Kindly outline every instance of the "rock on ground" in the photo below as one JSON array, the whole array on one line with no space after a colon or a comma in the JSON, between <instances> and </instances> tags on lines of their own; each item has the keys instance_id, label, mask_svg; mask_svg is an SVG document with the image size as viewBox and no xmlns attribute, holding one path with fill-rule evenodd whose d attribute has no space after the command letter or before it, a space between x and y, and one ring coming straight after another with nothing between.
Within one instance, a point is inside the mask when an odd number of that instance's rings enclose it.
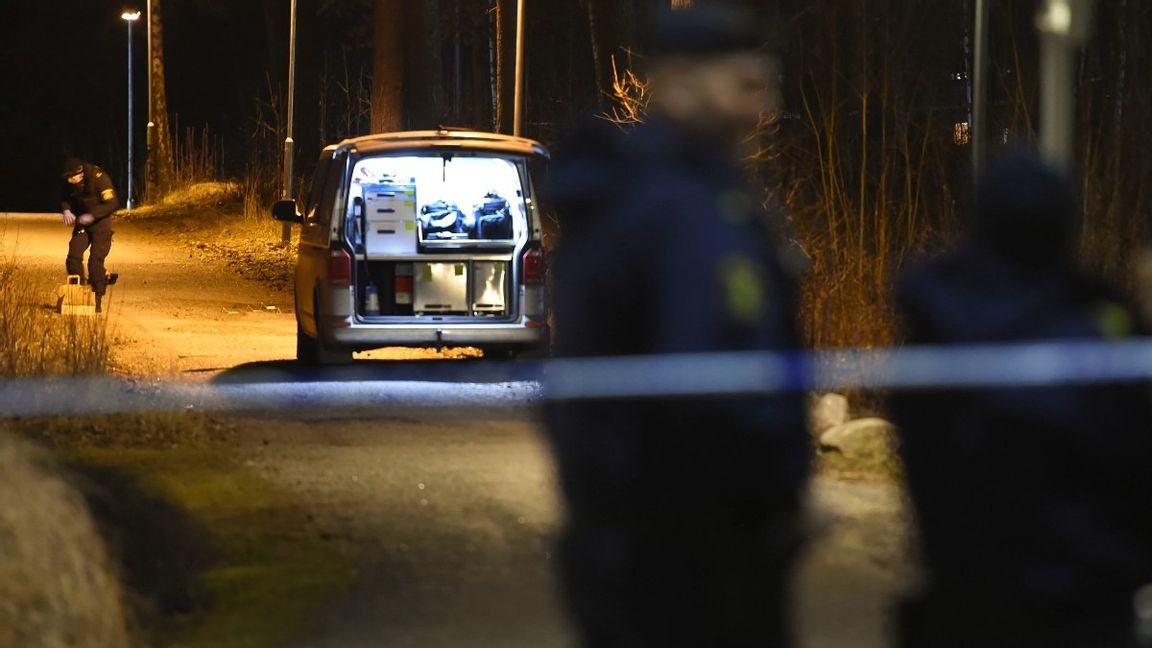
<instances>
[{"instance_id":1,"label":"rock on ground","mask_svg":"<svg viewBox=\"0 0 1152 648\"><path fill-rule=\"evenodd\" d=\"M810 410L810 427L813 434L819 436L832 427L844 424L849 420L849 404L847 398L842 395L834 393L826 393L815 398Z\"/></svg>"},{"instance_id":2,"label":"rock on ground","mask_svg":"<svg viewBox=\"0 0 1152 648\"><path fill-rule=\"evenodd\" d=\"M890 453L893 449L895 437L895 428L891 423L879 418L863 418L846 422L827 429L820 437L820 445L825 450L837 450L846 455L853 456L877 456Z\"/></svg>"},{"instance_id":3,"label":"rock on ground","mask_svg":"<svg viewBox=\"0 0 1152 648\"><path fill-rule=\"evenodd\" d=\"M80 492L66 482L45 452L7 433L0 432L0 646L47 648L90 646L117 648L130 646L121 590L112 564Z\"/></svg>"}]
</instances>

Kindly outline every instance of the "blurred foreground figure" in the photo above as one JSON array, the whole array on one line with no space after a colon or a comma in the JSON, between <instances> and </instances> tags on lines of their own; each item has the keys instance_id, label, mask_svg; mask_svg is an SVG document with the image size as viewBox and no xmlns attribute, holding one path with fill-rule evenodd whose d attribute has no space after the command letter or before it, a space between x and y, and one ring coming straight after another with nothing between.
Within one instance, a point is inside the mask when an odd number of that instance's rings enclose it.
<instances>
[{"instance_id":1,"label":"blurred foreground figure","mask_svg":"<svg viewBox=\"0 0 1152 648\"><path fill-rule=\"evenodd\" d=\"M562 239L554 262L555 353L566 357L792 349L800 345L796 311L797 279L780 254L786 242L742 181L737 148L777 104L777 72L773 59L759 49L763 39L750 16L722 8L695 8L672 13L656 21L645 50L652 93L649 121L627 134L605 121L582 130L554 164L550 194L561 214ZM785 584L798 543L797 514L810 459L802 396L785 396L567 402L549 406L548 422L569 516L561 547L562 575L570 610L586 647L640 647L787 646Z\"/></svg>"},{"instance_id":2,"label":"blurred foreground figure","mask_svg":"<svg viewBox=\"0 0 1152 648\"><path fill-rule=\"evenodd\" d=\"M1079 648L1134 647L1133 594L1152 579L1152 411L1147 384L1105 384L1086 386L974 389L902 393L892 399L892 414L901 431L908 483L919 524L925 576L924 589L902 611L903 646L910 648L1033 646ZM991 164L979 183L971 236L955 250L906 274L896 295L910 344L988 343L1045 340L1090 341L1142 334L1136 310L1120 294L1077 267L1076 250L1081 223L1074 194L1063 176L1029 156L1016 156Z\"/></svg>"},{"instance_id":3,"label":"blurred foreground figure","mask_svg":"<svg viewBox=\"0 0 1152 648\"><path fill-rule=\"evenodd\" d=\"M76 275L84 279L84 254L88 251L87 280L95 295L95 310L99 313L109 280L104 263L111 249L113 233L111 217L119 205L112 181L101 168L75 158L67 158L62 169L61 210L63 224L73 227L66 260L66 270L69 275Z\"/></svg>"}]
</instances>

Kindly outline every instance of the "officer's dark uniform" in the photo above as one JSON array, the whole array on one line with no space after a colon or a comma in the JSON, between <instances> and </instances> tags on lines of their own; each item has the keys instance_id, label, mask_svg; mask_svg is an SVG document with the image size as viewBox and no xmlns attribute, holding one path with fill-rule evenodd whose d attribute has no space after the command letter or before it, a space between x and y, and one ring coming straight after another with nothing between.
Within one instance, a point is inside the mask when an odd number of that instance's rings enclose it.
<instances>
[{"instance_id":1,"label":"officer's dark uniform","mask_svg":"<svg viewBox=\"0 0 1152 648\"><path fill-rule=\"evenodd\" d=\"M798 393L773 396L556 402L547 408L548 428L567 505L568 521L561 544L562 574L569 607L588 647L786 646L784 600L787 572L798 544L797 514L811 458L802 398ZM787 246L743 183L729 151L709 142L693 141L657 118L626 135L604 122L589 125L558 152L549 193L561 215L562 238L553 260L555 353L565 357L795 349L802 344L797 324L797 274L780 253Z\"/></svg>"},{"instance_id":2,"label":"officer's dark uniform","mask_svg":"<svg viewBox=\"0 0 1152 648\"><path fill-rule=\"evenodd\" d=\"M907 604L903 620L904 645L910 648L1027 646L1099 648L1132 646L1132 594L1144 583L1152 582L1152 511L1145 501L1152 490L1152 411L1147 384L953 390L899 394L892 399L892 414L901 431L908 483L919 524L926 579L926 590ZM1012 158L992 166L979 187L973 237L955 250L906 273L896 294L910 344L936 344L1111 339L1139 332L1136 313L1119 293L1075 269L1073 249L1080 226L1071 192L1059 176L1031 158Z\"/></svg>"},{"instance_id":3,"label":"officer's dark uniform","mask_svg":"<svg viewBox=\"0 0 1152 648\"><path fill-rule=\"evenodd\" d=\"M111 216L120 205L111 179L100 167L73 159L65 162L64 179L61 201L61 210L70 210L78 218L84 214L91 214L96 221L87 225L75 223L65 264L68 274L84 276L83 254L90 248L87 269L87 280L95 294L100 298L105 294L107 283L104 262L111 249L113 234ZM83 171L84 179L78 186L67 182L67 178Z\"/></svg>"}]
</instances>

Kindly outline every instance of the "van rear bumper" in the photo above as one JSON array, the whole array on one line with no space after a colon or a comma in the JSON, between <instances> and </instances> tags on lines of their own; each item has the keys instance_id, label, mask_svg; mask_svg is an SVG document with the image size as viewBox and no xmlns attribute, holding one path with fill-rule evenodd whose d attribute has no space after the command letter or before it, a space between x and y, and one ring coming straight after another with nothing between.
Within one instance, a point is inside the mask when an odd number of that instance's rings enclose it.
<instances>
[{"instance_id":1,"label":"van rear bumper","mask_svg":"<svg viewBox=\"0 0 1152 648\"><path fill-rule=\"evenodd\" d=\"M445 323L441 325L376 325L358 324L344 328L332 328L327 331L332 343L340 346L366 349L390 346L471 346L534 347L546 343L549 337L548 328L544 326L531 327L520 323L508 324L490 324L474 325Z\"/></svg>"}]
</instances>

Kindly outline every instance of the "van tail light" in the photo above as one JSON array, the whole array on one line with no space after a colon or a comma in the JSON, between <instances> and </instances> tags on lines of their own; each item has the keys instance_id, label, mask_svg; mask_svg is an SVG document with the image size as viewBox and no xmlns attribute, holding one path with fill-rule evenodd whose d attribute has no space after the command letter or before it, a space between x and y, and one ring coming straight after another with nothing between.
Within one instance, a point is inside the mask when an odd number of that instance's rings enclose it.
<instances>
[{"instance_id":1,"label":"van tail light","mask_svg":"<svg viewBox=\"0 0 1152 648\"><path fill-rule=\"evenodd\" d=\"M525 248L522 255L521 272L521 282L523 289L523 313L526 319L526 327L538 328L546 326L545 320L547 315L545 301L547 266L547 260L542 246L536 242L532 242Z\"/></svg>"},{"instance_id":2,"label":"van tail light","mask_svg":"<svg viewBox=\"0 0 1152 648\"><path fill-rule=\"evenodd\" d=\"M351 257L346 250L340 249L331 252L328 261L328 283L333 286L340 287L349 287L351 283L352 262Z\"/></svg>"},{"instance_id":3,"label":"van tail light","mask_svg":"<svg viewBox=\"0 0 1152 648\"><path fill-rule=\"evenodd\" d=\"M530 245L524 249L522 256L522 265L521 284L527 286L544 286L547 270L547 264L544 251L538 243Z\"/></svg>"}]
</instances>

